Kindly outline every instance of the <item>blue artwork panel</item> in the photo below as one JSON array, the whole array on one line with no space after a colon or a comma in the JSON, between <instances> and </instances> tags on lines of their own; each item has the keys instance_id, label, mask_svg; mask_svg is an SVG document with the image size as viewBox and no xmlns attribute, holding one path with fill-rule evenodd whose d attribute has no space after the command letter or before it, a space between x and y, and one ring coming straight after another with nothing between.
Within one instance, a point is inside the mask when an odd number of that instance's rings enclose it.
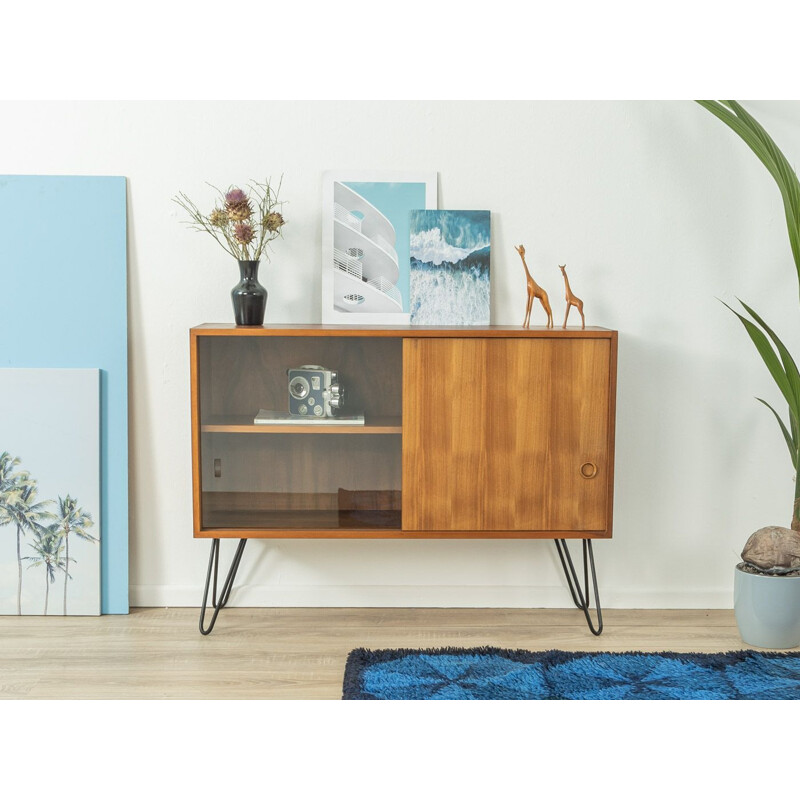
<instances>
[{"instance_id":1,"label":"blue artwork panel","mask_svg":"<svg viewBox=\"0 0 800 800\"><path fill-rule=\"evenodd\" d=\"M409 215L410 239L410 267L411 323L417 325L490 325L490 211L414 210Z\"/></svg>"},{"instance_id":2,"label":"blue artwork panel","mask_svg":"<svg viewBox=\"0 0 800 800\"><path fill-rule=\"evenodd\" d=\"M121 177L43 176L0 176L0 342L0 367L35 368L95 368L100 370L100 463L101 495L99 528L104 532L101 550L101 596L103 613L128 613L128 456L126 180Z\"/></svg>"},{"instance_id":3,"label":"blue artwork panel","mask_svg":"<svg viewBox=\"0 0 800 800\"><path fill-rule=\"evenodd\" d=\"M49 615L100 615L100 558L102 534L100 507L100 371L87 369L0 369L0 614Z\"/></svg>"}]
</instances>

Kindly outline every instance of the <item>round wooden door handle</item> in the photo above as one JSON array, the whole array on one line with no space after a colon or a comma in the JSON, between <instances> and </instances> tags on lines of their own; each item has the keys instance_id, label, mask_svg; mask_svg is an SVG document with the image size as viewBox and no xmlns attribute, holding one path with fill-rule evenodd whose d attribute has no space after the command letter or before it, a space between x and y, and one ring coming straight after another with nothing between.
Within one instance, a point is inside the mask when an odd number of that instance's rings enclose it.
<instances>
[{"instance_id":1,"label":"round wooden door handle","mask_svg":"<svg viewBox=\"0 0 800 800\"><path fill-rule=\"evenodd\" d=\"M587 479L590 479L596 476L598 469L596 464L592 462L586 462L580 466L580 472L581 476Z\"/></svg>"}]
</instances>

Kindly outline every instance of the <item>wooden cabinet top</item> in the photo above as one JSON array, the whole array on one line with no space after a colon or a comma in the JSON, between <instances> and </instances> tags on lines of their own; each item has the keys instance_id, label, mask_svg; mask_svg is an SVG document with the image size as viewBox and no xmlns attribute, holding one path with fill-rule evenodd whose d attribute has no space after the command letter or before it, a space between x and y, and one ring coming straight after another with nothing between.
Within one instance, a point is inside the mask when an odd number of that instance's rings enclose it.
<instances>
[{"instance_id":1,"label":"wooden cabinet top","mask_svg":"<svg viewBox=\"0 0 800 800\"><path fill-rule=\"evenodd\" d=\"M577 327L564 329L538 326L525 329L520 326L506 325L476 326L357 326L306 324L277 324L266 326L243 327L230 323L207 323L190 328L191 336L297 336L312 337L316 336L430 338L443 337L474 338L589 338L616 339L617 331L599 327L588 326L583 330Z\"/></svg>"}]
</instances>

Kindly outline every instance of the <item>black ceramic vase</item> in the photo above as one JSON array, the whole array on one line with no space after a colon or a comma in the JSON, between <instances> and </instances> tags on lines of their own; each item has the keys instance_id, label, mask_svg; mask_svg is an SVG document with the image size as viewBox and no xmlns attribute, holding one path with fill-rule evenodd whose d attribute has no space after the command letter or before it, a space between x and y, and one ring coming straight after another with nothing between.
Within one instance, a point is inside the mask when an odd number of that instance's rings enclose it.
<instances>
[{"instance_id":1,"label":"black ceramic vase","mask_svg":"<svg viewBox=\"0 0 800 800\"><path fill-rule=\"evenodd\" d=\"M259 260L238 260L241 279L231 292L236 325L243 326L258 326L263 324L268 294L267 290L258 282Z\"/></svg>"}]
</instances>

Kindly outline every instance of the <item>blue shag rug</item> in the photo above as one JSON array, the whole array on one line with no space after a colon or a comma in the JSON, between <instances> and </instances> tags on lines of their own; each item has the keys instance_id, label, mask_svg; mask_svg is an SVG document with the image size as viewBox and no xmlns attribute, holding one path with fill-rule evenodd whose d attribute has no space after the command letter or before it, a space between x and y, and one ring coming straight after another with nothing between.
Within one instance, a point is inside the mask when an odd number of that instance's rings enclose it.
<instances>
[{"instance_id":1,"label":"blue shag rug","mask_svg":"<svg viewBox=\"0 0 800 800\"><path fill-rule=\"evenodd\" d=\"M800 699L800 652L774 652L746 650L724 653L573 652L554 650L539 652L482 647L473 649L448 648L425 650L354 650L348 656L344 677L343 700L558 700L577 699L684 700Z\"/></svg>"}]
</instances>

